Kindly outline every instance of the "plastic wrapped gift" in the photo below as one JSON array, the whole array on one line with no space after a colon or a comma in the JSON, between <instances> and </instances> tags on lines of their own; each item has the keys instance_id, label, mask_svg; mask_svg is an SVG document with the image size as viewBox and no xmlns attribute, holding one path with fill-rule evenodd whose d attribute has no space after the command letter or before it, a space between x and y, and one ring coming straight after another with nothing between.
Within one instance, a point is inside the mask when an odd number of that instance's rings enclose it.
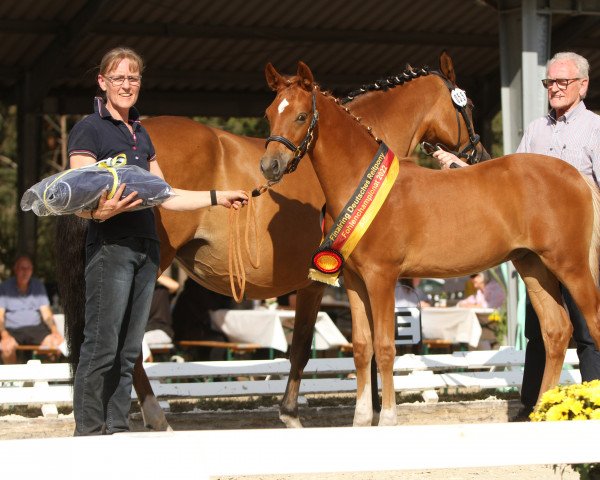
<instances>
[{"instance_id":1,"label":"plastic wrapped gift","mask_svg":"<svg viewBox=\"0 0 600 480\"><path fill-rule=\"evenodd\" d=\"M119 155L84 167L67 170L48 177L28 189L24 194L21 200L21 208L25 211L32 210L37 216L60 215L71 214L84 210L91 210L96 208L99 199L104 191L108 191L109 200L123 182L127 185L122 196L125 197L134 191L138 192L137 197L143 201L136 209L150 208L160 204L174 195L173 189L162 179L137 166L126 164L126 155Z\"/></svg>"}]
</instances>

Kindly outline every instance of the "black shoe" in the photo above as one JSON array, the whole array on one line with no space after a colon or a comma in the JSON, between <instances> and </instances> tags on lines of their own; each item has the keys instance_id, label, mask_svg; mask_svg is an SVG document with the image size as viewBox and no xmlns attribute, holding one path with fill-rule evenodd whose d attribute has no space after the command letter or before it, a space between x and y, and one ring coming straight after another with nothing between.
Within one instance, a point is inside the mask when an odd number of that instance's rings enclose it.
<instances>
[{"instance_id":1,"label":"black shoe","mask_svg":"<svg viewBox=\"0 0 600 480\"><path fill-rule=\"evenodd\" d=\"M530 421L530 414L533 412L534 408L533 406L523 405L519 410L516 415L511 421L512 422L523 422Z\"/></svg>"}]
</instances>

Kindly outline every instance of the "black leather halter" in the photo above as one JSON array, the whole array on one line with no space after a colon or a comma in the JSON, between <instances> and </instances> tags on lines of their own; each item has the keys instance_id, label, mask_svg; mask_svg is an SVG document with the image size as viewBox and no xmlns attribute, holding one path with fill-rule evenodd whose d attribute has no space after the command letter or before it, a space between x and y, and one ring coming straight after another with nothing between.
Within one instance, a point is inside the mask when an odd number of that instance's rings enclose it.
<instances>
[{"instance_id":1,"label":"black leather halter","mask_svg":"<svg viewBox=\"0 0 600 480\"><path fill-rule=\"evenodd\" d=\"M314 130L318 122L319 114L316 105L316 92L313 88L312 95L312 107L313 111L311 120L306 134L302 142L297 146L285 137L277 135L271 135L266 139L265 148L267 147L270 142L274 141L282 144L294 153L294 157L286 169L284 173L290 173L296 170L299 163L310 147L314 138Z\"/></svg>"},{"instance_id":2,"label":"black leather halter","mask_svg":"<svg viewBox=\"0 0 600 480\"><path fill-rule=\"evenodd\" d=\"M456 111L456 115L458 130L458 137L456 147L452 150L439 142L433 146L427 142L423 142L423 146L427 154L431 154L436 149L435 147L439 147L455 155L459 158L465 159L470 164L478 163L481 159L481 152L477 152L476 146L480 143L480 136L475 133L472 123L467 113L465 106L460 105L455 101L453 96L452 100ZM461 125L459 113L462 117L466 126L469 136L469 142L460 152ZM439 76L451 93L457 88L454 84L447 79L444 75L436 71L431 71L431 73ZM430 152L427 150L434 150Z\"/></svg>"}]
</instances>

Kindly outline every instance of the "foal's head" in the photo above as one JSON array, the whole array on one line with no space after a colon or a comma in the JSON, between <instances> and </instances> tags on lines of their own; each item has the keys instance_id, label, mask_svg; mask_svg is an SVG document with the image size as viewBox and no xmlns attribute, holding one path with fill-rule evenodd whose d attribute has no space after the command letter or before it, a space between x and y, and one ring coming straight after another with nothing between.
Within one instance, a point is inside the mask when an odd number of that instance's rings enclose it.
<instances>
[{"instance_id":1,"label":"foal's head","mask_svg":"<svg viewBox=\"0 0 600 480\"><path fill-rule=\"evenodd\" d=\"M276 98L266 110L266 115L271 127L271 131L278 134L267 137L266 146L271 142L283 144L287 150L281 148L271 149L270 155L266 155L261 159L260 166L262 173L268 180L277 181L286 173L293 171L302 157L311 146L318 118L316 107L316 88L311 70L303 63L299 62L296 76L284 77L269 63L265 70L267 82L271 89L277 92Z\"/></svg>"}]
</instances>

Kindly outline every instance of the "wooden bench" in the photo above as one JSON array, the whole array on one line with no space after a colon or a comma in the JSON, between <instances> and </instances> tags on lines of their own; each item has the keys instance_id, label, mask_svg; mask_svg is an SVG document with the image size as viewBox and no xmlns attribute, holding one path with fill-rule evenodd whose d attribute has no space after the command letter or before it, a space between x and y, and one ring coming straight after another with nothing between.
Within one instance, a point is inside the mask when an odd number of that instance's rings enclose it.
<instances>
[{"instance_id":1,"label":"wooden bench","mask_svg":"<svg viewBox=\"0 0 600 480\"><path fill-rule=\"evenodd\" d=\"M31 353L33 360L40 356L48 357L49 358L54 357L54 360L59 359L64 357L60 349L56 348L43 347L39 345L19 345L15 348L17 352L24 352Z\"/></svg>"},{"instance_id":2,"label":"wooden bench","mask_svg":"<svg viewBox=\"0 0 600 480\"><path fill-rule=\"evenodd\" d=\"M227 350L227 360L233 360L236 353L251 353L262 347L258 344L250 343L243 343L219 341L203 340L183 340L176 343L176 345L184 349L193 348L219 348Z\"/></svg>"},{"instance_id":3,"label":"wooden bench","mask_svg":"<svg viewBox=\"0 0 600 480\"><path fill-rule=\"evenodd\" d=\"M265 395L283 395L291 363L286 359L268 360L241 360L210 362L181 362L145 363L145 368L157 398L162 401L179 398L260 396ZM450 389L499 389L521 387L524 352L506 348L500 350L455 352L451 354L416 355L409 354L396 357L394 364L394 387L397 392L421 392L427 401L436 401L436 391ZM68 364L42 364L37 360L24 365L0 365L0 405L23 405L72 404L72 390L69 384L70 373ZM304 370L305 379L301 383L300 394L356 392L356 380L347 377L355 371L353 358L311 358ZM580 372L572 367L579 364L575 350L569 349L561 377L561 384L579 383L581 379Z\"/></svg>"}]
</instances>

